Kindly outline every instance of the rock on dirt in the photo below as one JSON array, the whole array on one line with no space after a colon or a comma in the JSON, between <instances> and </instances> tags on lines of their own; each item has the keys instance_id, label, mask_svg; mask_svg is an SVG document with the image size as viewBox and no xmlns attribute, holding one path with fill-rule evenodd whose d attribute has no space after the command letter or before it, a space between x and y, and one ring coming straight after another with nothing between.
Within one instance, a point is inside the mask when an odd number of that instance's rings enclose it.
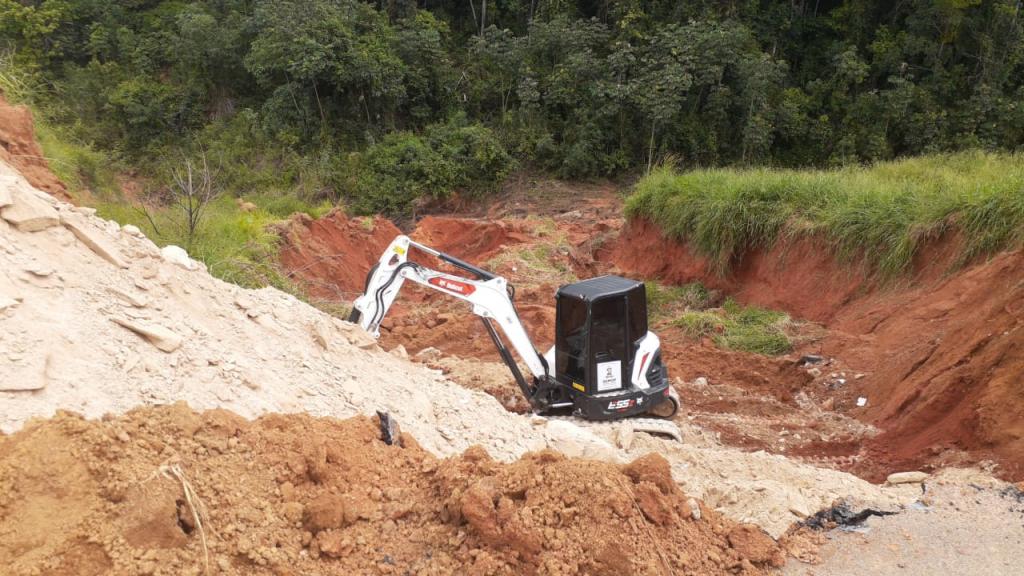
<instances>
[{"instance_id":1,"label":"rock on dirt","mask_svg":"<svg viewBox=\"0 0 1024 576\"><path fill-rule=\"evenodd\" d=\"M899 484L916 483L924 482L930 475L927 473L919 471L912 471L908 472L899 472L891 474L887 477L887 483L891 485Z\"/></svg>"},{"instance_id":2,"label":"rock on dirt","mask_svg":"<svg viewBox=\"0 0 1024 576\"><path fill-rule=\"evenodd\" d=\"M183 339L180 335L169 329L156 324L145 324L118 317L110 318L113 322L138 334L146 339L158 349L168 353L173 352L182 346Z\"/></svg>"},{"instance_id":3,"label":"rock on dirt","mask_svg":"<svg viewBox=\"0 0 1024 576\"><path fill-rule=\"evenodd\" d=\"M62 214L60 218L61 223L67 228L84 244L99 256L108 262L120 268L127 268L126 264L119 252L104 236L101 232L90 225L78 214Z\"/></svg>"},{"instance_id":4,"label":"rock on dirt","mask_svg":"<svg viewBox=\"0 0 1024 576\"><path fill-rule=\"evenodd\" d=\"M26 185L20 186L16 185L8 189L12 201L0 209L0 217L22 232L37 232L60 224L59 214L47 200L41 197L44 193L34 190Z\"/></svg>"},{"instance_id":5,"label":"rock on dirt","mask_svg":"<svg viewBox=\"0 0 1024 576\"><path fill-rule=\"evenodd\" d=\"M187 270L191 270L195 268L194 262L192 260L184 249L180 247L172 245L169 245L160 250L164 260L168 262L179 266Z\"/></svg>"}]
</instances>

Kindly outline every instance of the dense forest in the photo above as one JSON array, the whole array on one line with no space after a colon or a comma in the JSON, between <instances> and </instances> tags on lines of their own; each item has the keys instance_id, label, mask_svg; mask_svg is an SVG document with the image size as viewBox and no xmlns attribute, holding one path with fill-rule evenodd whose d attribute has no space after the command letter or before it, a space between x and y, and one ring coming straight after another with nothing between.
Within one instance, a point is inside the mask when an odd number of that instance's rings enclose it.
<instances>
[{"instance_id":1,"label":"dense forest","mask_svg":"<svg viewBox=\"0 0 1024 576\"><path fill-rule=\"evenodd\" d=\"M1024 29L1021 0L786 0L419 0L211 0L0 0L0 49L4 73L33 88L33 102L79 141L141 165L175 150L200 148L226 162L225 177L235 189L259 188L265 180L319 175L310 193L341 199L358 212L406 213L419 197L443 197L454 191L469 195L490 191L518 164L573 179L636 172L668 159L683 166L756 165L825 167L962 148L1019 149L1024 143Z\"/></svg>"}]
</instances>

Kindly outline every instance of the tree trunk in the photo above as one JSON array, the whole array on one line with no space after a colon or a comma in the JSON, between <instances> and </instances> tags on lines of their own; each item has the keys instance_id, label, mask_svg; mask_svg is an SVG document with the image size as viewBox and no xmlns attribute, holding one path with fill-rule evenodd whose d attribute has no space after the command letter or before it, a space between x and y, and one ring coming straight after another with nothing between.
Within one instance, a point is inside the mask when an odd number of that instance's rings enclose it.
<instances>
[{"instance_id":1,"label":"tree trunk","mask_svg":"<svg viewBox=\"0 0 1024 576\"><path fill-rule=\"evenodd\" d=\"M487 0L482 0L481 22L480 25L480 35L482 39L484 36L484 32L486 24Z\"/></svg>"},{"instance_id":2,"label":"tree trunk","mask_svg":"<svg viewBox=\"0 0 1024 576\"><path fill-rule=\"evenodd\" d=\"M655 135L656 121L652 119L652 125L649 146L649 150L647 168L647 173L650 173L653 163L653 153L655 141Z\"/></svg>"}]
</instances>

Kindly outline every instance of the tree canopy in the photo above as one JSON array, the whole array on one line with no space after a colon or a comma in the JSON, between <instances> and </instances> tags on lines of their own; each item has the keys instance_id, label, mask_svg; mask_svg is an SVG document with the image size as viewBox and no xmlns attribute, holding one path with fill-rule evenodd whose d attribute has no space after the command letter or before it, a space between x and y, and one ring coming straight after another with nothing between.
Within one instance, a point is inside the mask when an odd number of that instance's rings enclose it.
<instances>
[{"instance_id":1,"label":"tree canopy","mask_svg":"<svg viewBox=\"0 0 1024 576\"><path fill-rule=\"evenodd\" d=\"M965 148L1018 149L1024 144L1024 29L1021 0L909 0L894 3L871 0L528 0L123 0L0 0L0 48L52 88L64 120L95 144L131 157L240 116L280 146L359 152L375 146L425 161L465 144L439 146L427 130L454 121L464 127L447 131L497 143L515 159L573 178L613 174L672 158L685 165L835 165ZM484 174L469 180L493 181Z\"/></svg>"}]
</instances>

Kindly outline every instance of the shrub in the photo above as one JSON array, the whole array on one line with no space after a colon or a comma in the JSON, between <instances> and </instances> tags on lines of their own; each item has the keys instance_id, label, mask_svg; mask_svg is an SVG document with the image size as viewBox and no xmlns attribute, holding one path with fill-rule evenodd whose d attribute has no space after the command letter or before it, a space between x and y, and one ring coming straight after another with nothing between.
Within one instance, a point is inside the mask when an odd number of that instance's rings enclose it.
<instances>
[{"instance_id":1,"label":"shrub","mask_svg":"<svg viewBox=\"0 0 1024 576\"><path fill-rule=\"evenodd\" d=\"M456 180L456 167L415 134L402 132L387 135L381 142L370 147L361 155L362 161L350 207L357 213L363 214L382 213L393 215L405 214L409 212L414 201L421 197L445 198L449 195Z\"/></svg>"},{"instance_id":2,"label":"shrub","mask_svg":"<svg viewBox=\"0 0 1024 576\"><path fill-rule=\"evenodd\" d=\"M453 165L454 173L454 186L472 196L480 196L495 190L508 175L514 164L513 160L499 140L490 129L478 124L466 125L459 119L443 124L436 124L427 128L426 136L432 148Z\"/></svg>"},{"instance_id":3,"label":"shrub","mask_svg":"<svg viewBox=\"0 0 1024 576\"><path fill-rule=\"evenodd\" d=\"M392 133L360 154L350 206L355 213L364 214L381 213L397 216L409 215L415 201L421 198L446 199L456 190L470 197L478 197L495 190L508 174L514 163L499 141L489 129L479 125L462 125L457 121L427 127L425 138L406 132Z\"/></svg>"}]
</instances>

